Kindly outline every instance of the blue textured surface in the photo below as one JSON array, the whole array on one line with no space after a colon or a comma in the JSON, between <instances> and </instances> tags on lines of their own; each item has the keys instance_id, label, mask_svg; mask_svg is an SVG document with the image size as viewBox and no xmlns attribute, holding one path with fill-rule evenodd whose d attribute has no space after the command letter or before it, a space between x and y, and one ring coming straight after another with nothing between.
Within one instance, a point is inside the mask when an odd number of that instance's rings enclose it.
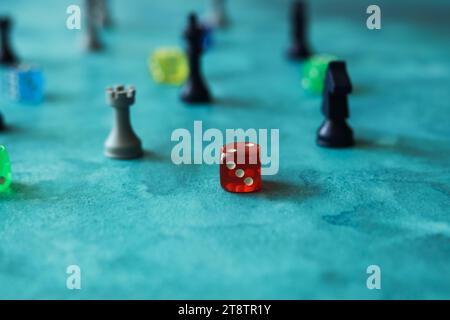
<instances>
[{"instance_id":1,"label":"blue textured surface","mask_svg":"<svg viewBox=\"0 0 450 320\"><path fill-rule=\"evenodd\" d=\"M14 46L24 61L39 63L44 69L48 90L45 104L33 108L2 101L0 106L11 129L0 135L0 143L8 146L15 178L11 193L0 196L0 298L389 298L450 298L450 129L449 122L450 44L448 36L449 1L379 1L383 11L383 30L370 32L365 26L367 3L359 1L314 1L312 8L312 44L316 52L332 53L347 60L356 91L351 99L351 120L359 145L351 150L328 150L315 147L315 132L322 120L319 97L307 96L300 87L300 66L284 61L282 54L288 43L286 12L288 1L229 1L234 26L227 31L215 33L215 46L205 58L205 72L218 103L210 108L189 108L178 102L179 89L158 86L150 81L146 65L148 55L156 46L178 44L187 11L193 7L203 12L206 6L202 1L115 1L113 12L118 26L102 36L108 50L92 56L80 50L81 32L65 29L66 7L74 1L1 1L0 12L14 15ZM174 166L170 159L172 131L177 128L192 128L194 120L203 120L204 128L280 128L281 166L279 175L266 178L263 192L240 196L222 191L216 166ZM135 83L138 101L132 110L134 126L148 152L143 160L119 162L103 158L103 143L110 129L112 109L104 103L104 87L116 83ZM82 268L82 291L67 291L65 268L72 263ZM366 289L366 266L377 263L382 269L382 291Z\"/></svg>"}]
</instances>

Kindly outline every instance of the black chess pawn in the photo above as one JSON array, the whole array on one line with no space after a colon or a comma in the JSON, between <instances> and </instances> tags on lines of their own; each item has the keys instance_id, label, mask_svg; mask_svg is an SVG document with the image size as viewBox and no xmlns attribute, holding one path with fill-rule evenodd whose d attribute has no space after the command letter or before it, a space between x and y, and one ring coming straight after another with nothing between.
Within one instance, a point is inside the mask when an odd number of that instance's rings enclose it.
<instances>
[{"instance_id":1,"label":"black chess pawn","mask_svg":"<svg viewBox=\"0 0 450 320\"><path fill-rule=\"evenodd\" d=\"M3 115L0 113L0 131L3 131L5 128L6 127L4 121Z\"/></svg>"},{"instance_id":2,"label":"black chess pawn","mask_svg":"<svg viewBox=\"0 0 450 320\"><path fill-rule=\"evenodd\" d=\"M329 64L326 75L322 105L322 113L325 115L326 119L322 125L318 130L317 135L317 142L319 146L334 148L342 148L354 145L353 132L345 120L349 117L348 96L352 91L352 84L346 69L346 64L342 61L334 61Z\"/></svg>"},{"instance_id":3,"label":"black chess pawn","mask_svg":"<svg viewBox=\"0 0 450 320\"><path fill-rule=\"evenodd\" d=\"M307 39L307 12L306 3L303 1L294 1L292 5L290 14L291 34L291 39L292 43L290 48L288 50L288 57L293 60L302 60L308 58L311 54L311 53Z\"/></svg>"},{"instance_id":4,"label":"black chess pawn","mask_svg":"<svg viewBox=\"0 0 450 320\"><path fill-rule=\"evenodd\" d=\"M186 49L189 65L189 77L182 90L181 97L182 100L187 103L208 103L212 101L212 98L203 78L201 70L201 57L203 53L203 30L199 23L196 14L190 14L188 20L188 25L186 31L185 29L184 37L187 43L187 49Z\"/></svg>"},{"instance_id":5,"label":"black chess pawn","mask_svg":"<svg viewBox=\"0 0 450 320\"><path fill-rule=\"evenodd\" d=\"M0 65L9 66L17 64L19 60L12 50L11 45L10 35L11 31L11 18L4 16L0 18Z\"/></svg>"}]
</instances>

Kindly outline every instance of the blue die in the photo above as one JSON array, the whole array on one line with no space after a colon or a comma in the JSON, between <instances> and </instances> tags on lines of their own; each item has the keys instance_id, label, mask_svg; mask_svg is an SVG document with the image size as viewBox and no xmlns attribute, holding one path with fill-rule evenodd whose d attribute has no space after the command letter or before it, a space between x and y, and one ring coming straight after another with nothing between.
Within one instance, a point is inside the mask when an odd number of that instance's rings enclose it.
<instances>
[{"instance_id":1,"label":"blue die","mask_svg":"<svg viewBox=\"0 0 450 320\"><path fill-rule=\"evenodd\" d=\"M37 104L43 101L44 97L44 79L42 70L34 66L22 65L18 67L9 69L6 73L6 90L9 97L14 101L28 103Z\"/></svg>"}]
</instances>

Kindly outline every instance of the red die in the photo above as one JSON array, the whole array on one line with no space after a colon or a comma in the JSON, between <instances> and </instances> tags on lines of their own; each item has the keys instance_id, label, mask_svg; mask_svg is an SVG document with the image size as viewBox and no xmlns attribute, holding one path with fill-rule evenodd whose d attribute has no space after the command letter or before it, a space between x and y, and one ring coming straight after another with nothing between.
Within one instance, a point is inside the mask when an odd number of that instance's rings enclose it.
<instances>
[{"instance_id":1,"label":"red die","mask_svg":"<svg viewBox=\"0 0 450 320\"><path fill-rule=\"evenodd\" d=\"M220 159L220 179L222 187L229 192L242 193L254 192L260 190L262 185L261 174L260 149L259 145L252 143L239 142L228 144L222 147Z\"/></svg>"}]
</instances>

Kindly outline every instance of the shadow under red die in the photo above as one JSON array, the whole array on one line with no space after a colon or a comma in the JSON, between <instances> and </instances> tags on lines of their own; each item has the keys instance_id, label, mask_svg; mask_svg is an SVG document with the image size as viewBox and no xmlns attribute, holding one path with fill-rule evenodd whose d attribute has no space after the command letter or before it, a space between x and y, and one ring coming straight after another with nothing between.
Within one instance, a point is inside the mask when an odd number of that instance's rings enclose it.
<instances>
[{"instance_id":1,"label":"shadow under red die","mask_svg":"<svg viewBox=\"0 0 450 320\"><path fill-rule=\"evenodd\" d=\"M221 148L220 165L220 181L223 188L227 191L235 193L246 193L258 191L262 188L260 153L260 146L256 144L248 142L238 142L225 145Z\"/></svg>"}]
</instances>

